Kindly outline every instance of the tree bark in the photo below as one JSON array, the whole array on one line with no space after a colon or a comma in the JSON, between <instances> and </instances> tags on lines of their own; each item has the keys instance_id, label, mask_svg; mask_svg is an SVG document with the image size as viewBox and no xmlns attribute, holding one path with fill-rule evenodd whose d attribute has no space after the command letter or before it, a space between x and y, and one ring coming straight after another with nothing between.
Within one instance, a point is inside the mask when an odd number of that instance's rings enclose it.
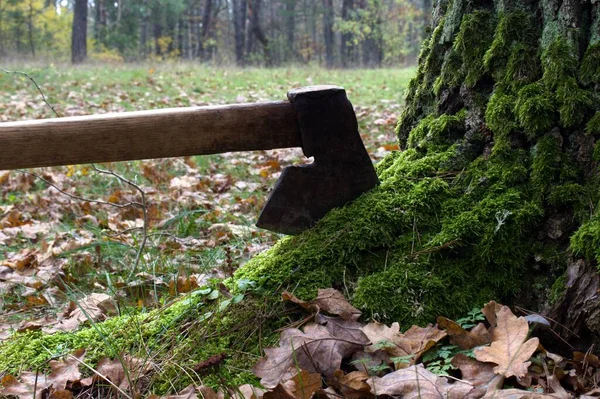
<instances>
[{"instance_id":1,"label":"tree bark","mask_svg":"<svg viewBox=\"0 0 600 399\"><path fill-rule=\"evenodd\" d=\"M296 50L295 38L296 24L295 22L296 18L296 0L285 0L285 10L284 27L286 35L286 39L285 56L284 58L286 62L293 62L297 59Z\"/></svg>"},{"instance_id":2,"label":"tree bark","mask_svg":"<svg viewBox=\"0 0 600 399\"><path fill-rule=\"evenodd\" d=\"M352 43L353 35L351 32L345 31L341 35L341 42L340 51L342 66L346 68L351 65L354 60L353 58L354 50L354 44ZM342 21L349 21L351 18L351 14L354 9L354 0L343 0L342 5L341 15Z\"/></svg>"},{"instance_id":3,"label":"tree bark","mask_svg":"<svg viewBox=\"0 0 600 399\"><path fill-rule=\"evenodd\" d=\"M31 0L29 2L28 24L28 37L30 46L30 50L33 57L35 57L35 46L33 34L34 24L34 8L33 1Z\"/></svg>"},{"instance_id":4,"label":"tree bark","mask_svg":"<svg viewBox=\"0 0 600 399\"><path fill-rule=\"evenodd\" d=\"M247 6L247 0L233 0L233 18L234 30L235 52L236 65L243 66L245 63L244 49L245 51Z\"/></svg>"},{"instance_id":5,"label":"tree bark","mask_svg":"<svg viewBox=\"0 0 600 399\"><path fill-rule=\"evenodd\" d=\"M261 43L264 55L265 62L267 66L271 66L272 62L270 50L269 45L269 41L264 32L260 24L260 19L262 4L262 0L248 0L249 18L250 16L249 34L255 38ZM251 42L249 36L247 41Z\"/></svg>"},{"instance_id":6,"label":"tree bark","mask_svg":"<svg viewBox=\"0 0 600 399\"><path fill-rule=\"evenodd\" d=\"M334 36L333 25L334 21L333 6L333 0L323 0L323 34L325 46L325 57L326 67L330 68L334 67Z\"/></svg>"},{"instance_id":7,"label":"tree bark","mask_svg":"<svg viewBox=\"0 0 600 399\"><path fill-rule=\"evenodd\" d=\"M87 4L87 0L75 0L73 21L72 28L71 55L72 63L75 64L82 63L87 58L87 17L88 11Z\"/></svg>"},{"instance_id":8,"label":"tree bark","mask_svg":"<svg viewBox=\"0 0 600 399\"><path fill-rule=\"evenodd\" d=\"M94 30L94 34L96 42L100 44L105 44L105 38L108 20L105 0L95 0L95 11Z\"/></svg>"},{"instance_id":9,"label":"tree bark","mask_svg":"<svg viewBox=\"0 0 600 399\"><path fill-rule=\"evenodd\" d=\"M211 47L207 43L210 37L210 33L212 28L213 2L213 0L205 0L202 19L201 39L200 48L201 57L203 61L210 60L212 52Z\"/></svg>"}]
</instances>

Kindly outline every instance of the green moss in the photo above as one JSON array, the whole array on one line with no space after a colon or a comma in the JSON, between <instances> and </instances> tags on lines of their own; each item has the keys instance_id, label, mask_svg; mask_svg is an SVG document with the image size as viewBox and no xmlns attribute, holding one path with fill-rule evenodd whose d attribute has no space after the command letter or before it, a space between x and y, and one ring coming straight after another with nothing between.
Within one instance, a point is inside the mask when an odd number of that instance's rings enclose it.
<instances>
[{"instance_id":1,"label":"green moss","mask_svg":"<svg viewBox=\"0 0 600 399\"><path fill-rule=\"evenodd\" d=\"M544 194L547 188L556 178L561 169L561 158L562 152L560 146L559 138L556 134L548 133L539 139L536 145L532 148L533 156L531 179L533 185L539 194Z\"/></svg>"},{"instance_id":2,"label":"green moss","mask_svg":"<svg viewBox=\"0 0 600 399\"><path fill-rule=\"evenodd\" d=\"M590 260L596 260L600 265L600 216L596 215L584 223L580 227L571 238L570 242L572 251L577 255L582 256Z\"/></svg>"},{"instance_id":3,"label":"green moss","mask_svg":"<svg viewBox=\"0 0 600 399\"><path fill-rule=\"evenodd\" d=\"M600 84L600 43L593 43L595 44L590 44L583 58L579 71L579 78L581 83L586 86L591 85L596 85Z\"/></svg>"},{"instance_id":4,"label":"green moss","mask_svg":"<svg viewBox=\"0 0 600 399\"><path fill-rule=\"evenodd\" d=\"M588 122L584 131L588 134L595 136L600 136L600 112L596 111L594 115Z\"/></svg>"},{"instance_id":5,"label":"green moss","mask_svg":"<svg viewBox=\"0 0 600 399\"><path fill-rule=\"evenodd\" d=\"M438 95L442 87L454 87L458 86L464 82L469 87L473 87L483 75L485 71L483 64L483 57L492 40L494 28L494 19L492 13L485 11L477 11L463 16L460 28L454 41L452 49L446 57L440 73L435 84L435 91Z\"/></svg>"},{"instance_id":6,"label":"green moss","mask_svg":"<svg viewBox=\"0 0 600 399\"><path fill-rule=\"evenodd\" d=\"M496 27L492 43L484 55L483 62L486 69L499 81L503 80L507 63L512 53L513 46L520 44L526 48L537 48L537 42L538 38L536 30L536 25L528 14L523 11L519 10L500 15L500 20Z\"/></svg>"},{"instance_id":7,"label":"green moss","mask_svg":"<svg viewBox=\"0 0 600 399\"><path fill-rule=\"evenodd\" d=\"M548 132L555 122L555 106L550 92L545 86L538 82L527 85L519 90L515 107L515 114L520 125L525 129L525 133L529 140L533 140L541 133Z\"/></svg>"},{"instance_id":8,"label":"green moss","mask_svg":"<svg viewBox=\"0 0 600 399\"><path fill-rule=\"evenodd\" d=\"M192 382L189 375L181 373L181 367L190 367L217 354L226 353L227 358L218 370L211 370L204 378L204 383L214 386L220 385L224 380L233 385L257 381L250 370L259 355L258 334L255 334L257 316L266 305L272 311L279 306L275 300L271 304L263 298L255 298L248 296L241 302L235 301L228 305L225 298L214 300L218 294L218 289L201 289L191 293L164 309L151 312L111 318L104 322L69 333L44 334L40 330L16 334L8 340L0 343L0 370L17 375L22 370L44 370L53 356L69 353L79 348L86 348L86 363L93 366L99 359L107 356L113 358L125 353L144 359L148 358L157 359L164 358L167 351L170 362L161 366L161 372L153 376L150 382L152 390L157 393L172 391L172 386L183 387ZM281 326L266 330L264 339L273 339L277 334L270 332ZM266 318L261 321L266 328L279 321Z\"/></svg>"},{"instance_id":9,"label":"green moss","mask_svg":"<svg viewBox=\"0 0 600 399\"><path fill-rule=\"evenodd\" d=\"M506 94L505 90L500 86L498 86L491 97L487 105L485 113L485 121L489 129L498 135L505 137L512 131L518 127L518 125L515 121L514 106L516 99L514 96ZM504 148L507 143L503 143L499 145Z\"/></svg>"},{"instance_id":10,"label":"green moss","mask_svg":"<svg viewBox=\"0 0 600 399\"><path fill-rule=\"evenodd\" d=\"M448 115L444 114L436 118L431 115L421 120L417 126L410 133L407 144L409 148L417 148L424 149L433 144L444 144L448 146L458 137L464 133L464 126L466 111L463 110L456 115Z\"/></svg>"},{"instance_id":11,"label":"green moss","mask_svg":"<svg viewBox=\"0 0 600 399\"><path fill-rule=\"evenodd\" d=\"M551 288L551 290L549 298L550 304L554 304L555 303L561 298L563 294L566 290L566 275L562 275L558 278L557 278Z\"/></svg>"},{"instance_id":12,"label":"green moss","mask_svg":"<svg viewBox=\"0 0 600 399\"><path fill-rule=\"evenodd\" d=\"M560 84L556 92L556 102L559 108L560 120L562 126L569 128L574 127L582 123L586 115L590 110L593 105L593 100L591 95L587 90L581 89L574 77L568 77Z\"/></svg>"},{"instance_id":13,"label":"green moss","mask_svg":"<svg viewBox=\"0 0 600 399\"><path fill-rule=\"evenodd\" d=\"M524 86L535 81L541 77L541 67L537 53L537 49L529 43L518 43L513 46L506 66L506 70L503 81L504 85L511 88L511 90L515 92Z\"/></svg>"},{"instance_id":14,"label":"green moss","mask_svg":"<svg viewBox=\"0 0 600 399\"><path fill-rule=\"evenodd\" d=\"M565 81L566 78L576 76L578 65L578 61L575 48L567 42L567 40L561 37L557 37L549 46L543 54L542 57L543 77L544 83L549 89L554 89Z\"/></svg>"},{"instance_id":15,"label":"green moss","mask_svg":"<svg viewBox=\"0 0 600 399\"><path fill-rule=\"evenodd\" d=\"M572 206L579 203L583 200L582 195L584 191L584 187L579 184L575 183L569 183L565 184L557 185L552 187L548 195L548 203L554 206Z\"/></svg>"}]
</instances>

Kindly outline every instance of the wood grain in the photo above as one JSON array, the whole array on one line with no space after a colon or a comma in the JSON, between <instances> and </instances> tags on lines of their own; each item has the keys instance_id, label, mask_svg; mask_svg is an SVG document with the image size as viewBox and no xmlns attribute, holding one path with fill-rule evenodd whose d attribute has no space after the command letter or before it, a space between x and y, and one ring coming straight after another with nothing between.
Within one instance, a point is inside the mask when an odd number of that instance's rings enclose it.
<instances>
[{"instance_id":1,"label":"wood grain","mask_svg":"<svg viewBox=\"0 0 600 399\"><path fill-rule=\"evenodd\" d=\"M234 151L263 150L301 146L301 142L296 113L292 104L287 101L219 106L179 108L38 120L0 123L0 170L76 164L212 154Z\"/></svg>"}]
</instances>

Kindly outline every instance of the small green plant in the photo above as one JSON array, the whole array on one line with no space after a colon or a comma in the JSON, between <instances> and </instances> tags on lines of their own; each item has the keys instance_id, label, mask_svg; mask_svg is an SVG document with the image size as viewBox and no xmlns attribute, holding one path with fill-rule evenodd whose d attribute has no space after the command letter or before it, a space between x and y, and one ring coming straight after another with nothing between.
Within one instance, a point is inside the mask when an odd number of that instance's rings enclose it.
<instances>
[{"instance_id":1,"label":"small green plant","mask_svg":"<svg viewBox=\"0 0 600 399\"><path fill-rule=\"evenodd\" d=\"M456 321L461 327L465 329L469 329L475 326L480 322L485 320L485 317L482 312L480 308L473 308L466 316L458 319Z\"/></svg>"}]
</instances>

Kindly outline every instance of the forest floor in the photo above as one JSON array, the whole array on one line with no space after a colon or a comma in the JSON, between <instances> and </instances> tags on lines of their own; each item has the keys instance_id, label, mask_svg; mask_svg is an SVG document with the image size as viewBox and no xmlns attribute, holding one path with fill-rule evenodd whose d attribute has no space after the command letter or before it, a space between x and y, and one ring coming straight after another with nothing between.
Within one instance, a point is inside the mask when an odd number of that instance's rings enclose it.
<instances>
[{"instance_id":1,"label":"forest floor","mask_svg":"<svg viewBox=\"0 0 600 399\"><path fill-rule=\"evenodd\" d=\"M0 341L27 323L44 326L47 330L66 329L60 320L71 302L84 300L94 293L109 294L123 308L151 309L201 285L210 278L228 276L251 256L271 246L280 235L255 228L254 224L270 189L284 167L306 161L298 148L265 152L245 152L208 156L96 165L100 169L115 172L117 176L100 172L90 165L35 169L27 171L0 172ZM139 66L4 66L8 69L25 72L32 77L60 116L67 116L161 108L281 100L289 89L316 84L335 84L344 86L355 107L364 142L374 162L397 147L394 130L406 85L414 72L413 68L380 70L254 69L208 68L190 64L158 64ZM54 112L43 100L33 82L23 74L0 73L0 122L55 117ZM144 194L145 207L137 206Z\"/></svg>"},{"instance_id":2,"label":"forest floor","mask_svg":"<svg viewBox=\"0 0 600 399\"><path fill-rule=\"evenodd\" d=\"M102 333L100 321L122 319L113 326L144 320L156 327L121 334L144 344L143 333L162 326L148 311L170 307L173 324L201 302L210 310L184 323L182 337L232 304L238 304L253 287L240 287L235 297L218 281L230 275L251 257L272 246L282 236L253 227L273 183L286 166L307 162L298 148L182 158L0 172L0 398L140 397L150 392L148 374L158 374L165 359L139 359L122 353L99 360L93 370L85 356L97 348L47 348L42 337L62 335L89 324L93 327L81 330L83 340ZM174 381L159 389L160 393L179 391L179 395L147 396L156 399L241 397L250 398L429 397L463 397L568 398L575 394L599 395L600 360L590 351L567 358L546 351L530 334L534 323L548 323L540 316L517 317L507 308L492 301L455 322L439 316L436 326L389 326L359 319L360 313L338 291L323 288L315 300L305 302L284 291L283 298L310 314L282 331L278 348L269 348L251 371L268 392L218 381L219 395L203 384L202 374L220 366L227 354L217 354L190 367L177 365L192 384L185 388ZM403 93L415 69L360 70L207 68L188 64L162 64L137 66L3 66L29 74L0 72L0 122L171 107L282 100L289 89L316 84L343 85L355 107L363 140L374 162L398 148L394 128L402 107ZM30 340L38 342L29 346L55 353L25 353ZM20 364L37 364L37 371L22 369ZM185 300L176 300L194 290ZM43 361L26 360L27 355Z\"/></svg>"}]
</instances>

